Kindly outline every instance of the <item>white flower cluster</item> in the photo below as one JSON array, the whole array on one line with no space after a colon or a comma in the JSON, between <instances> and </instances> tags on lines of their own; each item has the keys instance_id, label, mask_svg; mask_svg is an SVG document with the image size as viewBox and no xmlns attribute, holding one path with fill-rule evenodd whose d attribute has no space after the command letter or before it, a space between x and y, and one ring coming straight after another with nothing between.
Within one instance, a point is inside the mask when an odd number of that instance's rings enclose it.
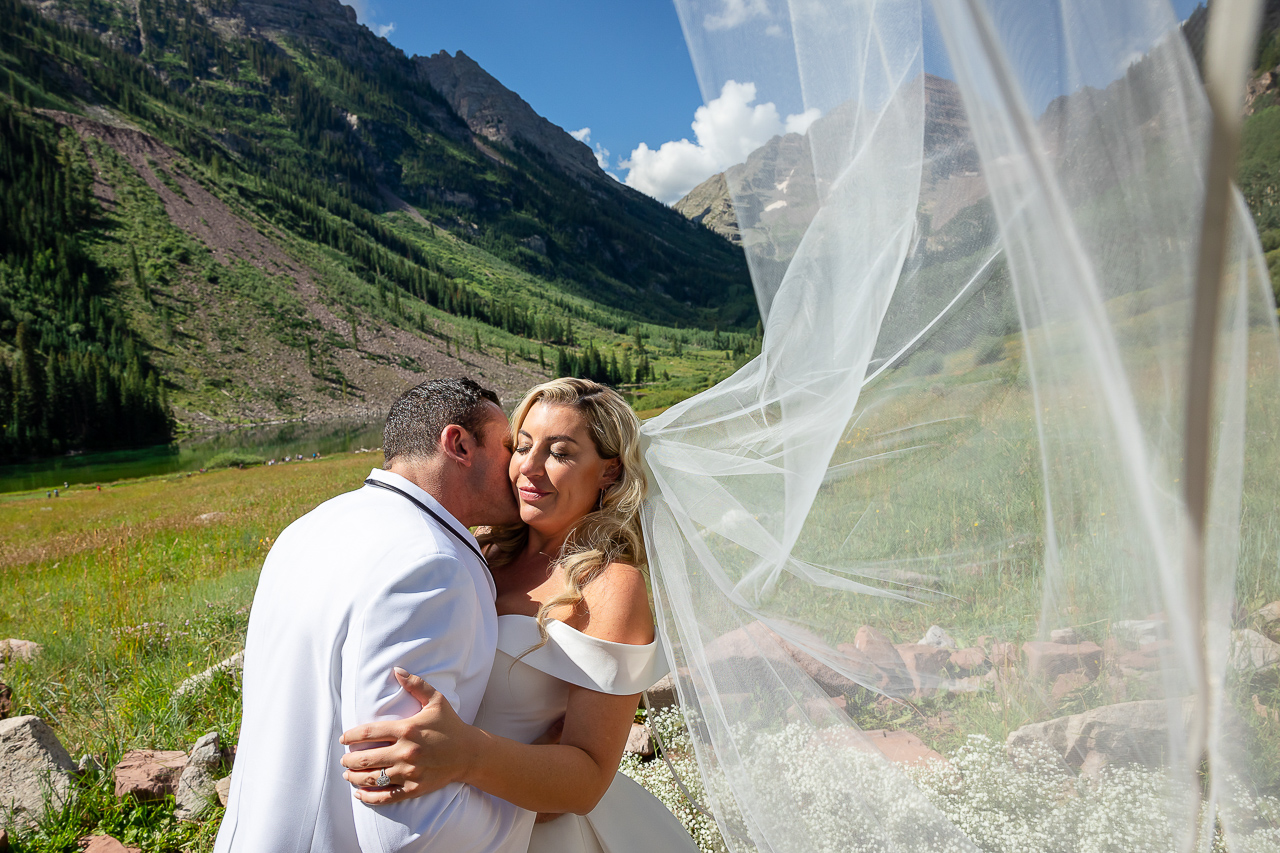
<instances>
[{"instance_id":1,"label":"white flower cluster","mask_svg":"<svg viewBox=\"0 0 1280 853\"><path fill-rule=\"evenodd\" d=\"M905 768L890 764L878 751L850 733L816 731L807 724L793 724L766 734L735 733L737 763L719 768L732 782L748 820L728 819L729 828L745 824L764 829L772 840L792 839L792 847L821 853L858 853L893 850L945 853L1163 853L1179 848L1166 773L1136 766L1106 768L1094 778L1066 773L1059 756L1048 748L1010 750L1004 744L976 734L944 762L928 762ZM1235 831L1230 841L1230 853L1280 853L1280 799L1252 794L1237 784L1221 811ZM693 809L661 760L644 763L628 755L621 769L660 798L685 825L704 853L722 853L727 848L713 821ZM693 754L692 739L679 713L673 709L654 714L649 723L659 730L682 780L701 804L732 802L725 791L704 791ZM1219 834L1212 853L1227 853L1227 843Z\"/></svg>"},{"instance_id":2,"label":"white flower cluster","mask_svg":"<svg viewBox=\"0 0 1280 853\"><path fill-rule=\"evenodd\" d=\"M727 849L714 820L701 812L693 805L677 783L667 763L658 758L645 762L635 754L625 754L618 769L653 793L680 821L704 853L726 853ZM667 758L680 776L680 780L702 809L708 807L690 736L682 715L676 707L657 710L645 720L652 731L656 731L667 750Z\"/></svg>"}]
</instances>

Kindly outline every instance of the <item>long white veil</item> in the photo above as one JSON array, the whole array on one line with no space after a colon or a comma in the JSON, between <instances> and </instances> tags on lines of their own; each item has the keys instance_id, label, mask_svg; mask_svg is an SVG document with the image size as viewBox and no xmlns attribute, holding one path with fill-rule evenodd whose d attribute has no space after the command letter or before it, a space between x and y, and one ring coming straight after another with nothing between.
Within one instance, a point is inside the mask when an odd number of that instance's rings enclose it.
<instances>
[{"instance_id":1,"label":"long white veil","mask_svg":"<svg viewBox=\"0 0 1280 853\"><path fill-rule=\"evenodd\" d=\"M654 495L644 519L657 609L707 794L726 842L733 851L1117 850L1280 849L1280 732L1274 650L1253 610L1277 594L1276 435L1280 358L1270 286L1254 229L1238 193L1231 197L1215 356L1203 590L1189 576L1198 528L1183 497L1185 397L1212 112L1168 0L675 0L705 98L715 98L729 80L750 84L782 113L821 112L806 134L777 137L726 174L764 320L763 352L727 380L645 424Z\"/></svg>"}]
</instances>

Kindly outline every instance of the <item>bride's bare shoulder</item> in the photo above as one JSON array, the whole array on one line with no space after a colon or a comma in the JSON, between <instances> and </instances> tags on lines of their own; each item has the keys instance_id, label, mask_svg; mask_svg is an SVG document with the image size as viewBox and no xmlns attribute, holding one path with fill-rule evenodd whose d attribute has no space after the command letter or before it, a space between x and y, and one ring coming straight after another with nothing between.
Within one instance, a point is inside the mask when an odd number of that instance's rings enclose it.
<instances>
[{"instance_id":1,"label":"bride's bare shoulder","mask_svg":"<svg viewBox=\"0 0 1280 853\"><path fill-rule=\"evenodd\" d=\"M582 590L587 612L587 624L581 630L587 635L612 642L646 646L654 640L654 625L644 573L635 566L624 563L611 563L606 566L596 578Z\"/></svg>"}]
</instances>

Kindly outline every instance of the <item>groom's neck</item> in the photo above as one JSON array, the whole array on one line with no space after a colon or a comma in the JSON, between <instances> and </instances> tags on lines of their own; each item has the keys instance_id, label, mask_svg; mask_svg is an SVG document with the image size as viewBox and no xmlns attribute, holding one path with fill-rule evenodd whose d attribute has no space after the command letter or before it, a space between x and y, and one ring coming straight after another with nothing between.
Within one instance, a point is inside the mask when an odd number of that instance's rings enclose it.
<instances>
[{"instance_id":1,"label":"groom's neck","mask_svg":"<svg viewBox=\"0 0 1280 853\"><path fill-rule=\"evenodd\" d=\"M469 526L464 516L468 515L466 503L466 491L460 483L455 482L456 476L451 477L449 467L444 459L439 456L426 459L410 459L394 458L387 470L403 477L429 494L462 525Z\"/></svg>"}]
</instances>

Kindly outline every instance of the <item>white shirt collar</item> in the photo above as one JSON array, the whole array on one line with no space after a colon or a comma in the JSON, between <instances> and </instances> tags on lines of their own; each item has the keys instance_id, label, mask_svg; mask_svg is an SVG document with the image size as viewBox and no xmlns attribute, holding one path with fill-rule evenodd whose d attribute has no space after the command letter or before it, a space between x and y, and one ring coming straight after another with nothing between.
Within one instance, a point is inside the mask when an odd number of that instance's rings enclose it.
<instances>
[{"instance_id":1,"label":"white shirt collar","mask_svg":"<svg viewBox=\"0 0 1280 853\"><path fill-rule=\"evenodd\" d=\"M378 469L373 469L368 478L392 485L420 500L434 511L461 536L472 542L476 541L470 531L464 526L430 494L403 476L386 470ZM476 542L477 551L480 547Z\"/></svg>"}]
</instances>

